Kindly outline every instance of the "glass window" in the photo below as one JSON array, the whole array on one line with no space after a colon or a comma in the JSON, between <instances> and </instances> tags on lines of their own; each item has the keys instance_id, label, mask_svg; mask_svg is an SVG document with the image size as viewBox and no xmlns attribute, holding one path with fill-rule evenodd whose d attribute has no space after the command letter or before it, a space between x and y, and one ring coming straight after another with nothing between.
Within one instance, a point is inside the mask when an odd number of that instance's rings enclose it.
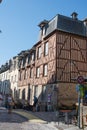
<instances>
[{"instance_id":1,"label":"glass window","mask_svg":"<svg viewBox=\"0 0 87 130\"><path fill-rule=\"evenodd\" d=\"M43 70L44 77L45 76L47 76L47 70L48 66L49 65L45 64Z\"/></svg>"},{"instance_id":2,"label":"glass window","mask_svg":"<svg viewBox=\"0 0 87 130\"><path fill-rule=\"evenodd\" d=\"M34 77L33 76L33 68L30 68L30 78Z\"/></svg>"},{"instance_id":3,"label":"glass window","mask_svg":"<svg viewBox=\"0 0 87 130\"><path fill-rule=\"evenodd\" d=\"M38 52L37 55L39 59L41 56L41 47L42 46L38 47Z\"/></svg>"},{"instance_id":4,"label":"glass window","mask_svg":"<svg viewBox=\"0 0 87 130\"><path fill-rule=\"evenodd\" d=\"M35 57L34 53L32 53L32 61L34 61Z\"/></svg>"},{"instance_id":5,"label":"glass window","mask_svg":"<svg viewBox=\"0 0 87 130\"><path fill-rule=\"evenodd\" d=\"M16 74L15 76L15 83L16 81Z\"/></svg>"},{"instance_id":6,"label":"glass window","mask_svg":"<svg viewBox=\"0 0 87 130\"><path fill-rule=\"evenodd\" d=\"M48 43L47 41L44 45L44 54L45 56L48 55Z\"/></svg>"},{"instance_id":7,"label":"glass window","mask_svg":"<svg viewBox=\"0 0 87 130\"><path fill-rule=\"evenodd\" d=\"M30 55L28 55L28 64L30 64Z\"/></svg>"},{"instance_id":8,"label":"glass window","mask_svg":"<svg viewBox=\"0 0 87 130\"><path fill-rule=\"evenodd\" d=\"M44 86L46 85L42 86L42 91L41 98L43 101L46 97L46 86Z\"/></svg>"},{"instance_id":9,"label":"glass window","mask_svg":"<svg viewBox=\"0 0 87 130\"><path fill-rule=\"evenodd\" d=\"M19 74L19 79L21 82L21 72L19 72L20 76Z\"/></svg>"},{"instance_id":10,"label":"glass window","mask_svg":"<svg viewBox=\"0 0 87 130\"><path fill-rule=\"evenodd\" d=\"M24 67L26 62L26 58L23 58L23 67Z\"/></svg>"},{"instance_id":11,"label":"glass window","mask_svg":"<svg viewBox=\"0 0 87 130\"><path fill-rule=\"evenodd\" d=\"M14 70L16 67L16 61L14 61Z\"/></svg>"},{"instance_id":12,"label":"glass window","mask_svg":"<svg viewBox=\"0 0 87 130\"><path fill-rule=\"evenodd\" d=\"M38 86L36 84L34 91L34 96L38 97Z\"/></svg>"},{"instance_id":13,"label":"glass window","mask_svg":"<svg viewBox=\"0 0 87 130\"><path fill-rule=\"evenodd\" d=\"M27 71L25 69L24 74L24 79L27 79Z\"/></svg>"},{"instance_id":14,"label":"glass window","mask_svg":"<svg viewBox=\"0 0 87 130\"><path fill-rule=\"evenodd\" d=\"M37 67L36 70L36 77L39 77L40 75L40 67Z\"/></svg>"}]
</instances>

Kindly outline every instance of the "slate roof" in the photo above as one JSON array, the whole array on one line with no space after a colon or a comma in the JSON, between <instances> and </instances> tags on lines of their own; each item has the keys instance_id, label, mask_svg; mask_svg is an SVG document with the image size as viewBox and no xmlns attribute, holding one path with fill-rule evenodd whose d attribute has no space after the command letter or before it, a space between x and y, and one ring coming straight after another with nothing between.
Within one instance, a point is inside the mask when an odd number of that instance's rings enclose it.
<instances>
[{"instance_id":1,"label":"slate roof","mask_svg":"<svg viewBox=\"0 0 87 130\"><path fill-rule=\"evenodd\" d=\"M70 17L64 16L59 14L57 15L51 20L47 23L45 25L43 29L45 29L45 36L46 36L55 30L56 30L56 29L61 31L70 33L75 34L82 36L86 36L86 27L84 26L84 22L77 19L74 19Z\"/></svg>"}]
</instances>

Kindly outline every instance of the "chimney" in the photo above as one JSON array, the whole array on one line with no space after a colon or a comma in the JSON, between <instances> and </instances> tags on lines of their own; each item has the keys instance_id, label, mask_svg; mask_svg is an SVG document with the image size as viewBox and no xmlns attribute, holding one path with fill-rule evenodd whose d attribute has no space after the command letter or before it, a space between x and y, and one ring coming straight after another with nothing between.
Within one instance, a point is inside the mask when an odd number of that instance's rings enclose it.
<instances>
[{"instance_id":1,"label":"chimney","mask_svg":"<svg viewBox=\"0 0 87 130\"><path fill-rule=\"evenodd\" d=\"M45 20L41 21L43 22L40 22L38 26L42 29L49 21Z\"/></svg>"},{"instance_id":2,"label":"chimney","mask_svg":"<svg viewBox=\"0 0 87 130\"><path fill-rule=\"evenodd\" d=\"M86 37L87 35L87 18L86 18L83 20L86 32Z\"/></svg>"},{"instance_id":3,"label":"chimney","mask_svg":"<svg viewBox=\"0 0 87 130\"><path fill-rule=\"evenodd\" d=\"M76 17L79 15L75 12L74 12L71 14L72 18L72 19L77 20L78 18Z\"/></svg>"}]
</instances>

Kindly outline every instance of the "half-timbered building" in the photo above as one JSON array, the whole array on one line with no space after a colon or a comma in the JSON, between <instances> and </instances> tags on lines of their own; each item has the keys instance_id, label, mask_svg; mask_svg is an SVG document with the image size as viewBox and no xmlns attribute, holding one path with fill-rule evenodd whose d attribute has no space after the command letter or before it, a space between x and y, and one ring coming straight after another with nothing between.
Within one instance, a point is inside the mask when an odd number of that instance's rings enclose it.
<instances>
[{"instance_id":1,"label":"half-timbered building","mask_svg":"<svg viewBox=\"0 0 87 130\"><path fill-rule=\"evenodd\" d=\"M77 82L71 79L74 79L81 75L82 76L86 77L87 75L87 18L83 21L79 20L77 17L77 13L73 12L71 17L64 16L59 14L49 21L45 20L43 21L39 24L40 30L39 39L37 43L29 50L23 51L19 54L19 86L20 98L25 100L29 100L30 104L33 104L33 97L36 96L40 105L44 106L48 105L49 109L55 109L57 105L58 106L66 105L67 104L71 105L76 103L77 101L77 97L76 86ZM46 108L42 107L42 111Z\"/></svg>"}]
</instances>

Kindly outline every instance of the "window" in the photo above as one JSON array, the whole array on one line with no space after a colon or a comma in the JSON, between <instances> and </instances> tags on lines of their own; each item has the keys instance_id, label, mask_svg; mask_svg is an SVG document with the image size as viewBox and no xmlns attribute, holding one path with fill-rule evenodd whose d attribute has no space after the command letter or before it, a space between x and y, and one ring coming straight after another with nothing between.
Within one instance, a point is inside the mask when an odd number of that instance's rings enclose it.
<instances>
[{"instance_id":1,"label":"window","mask_svg":"<svg viewBox=\"0 0 87 130\"><path fill-rule=\"evenodd\" d=\"M30 64L30 55L28 55L28 64Z\"/></svg>"},{"instance_id":2,"label":"window","mask_svg":"<svg viewBox=\"0 0 87 130\"><path fill-rule=\"evenodd\" d=\"M16 67L16 61L14 61L14 70Z\"/></svg>"},{"instance_id":3,"label":"window","mask_svg":"<svg viewBox=\"0 0 87 130\"><path fill-rule=\"evenodd\" d=\"M39 47L38 48L37 58L40 58L41 56L41 46Z\"/></svg>"},{"instance_id":4,"label":"window","mask_svg":"<svg viewBox=\"0 0 87 130\"><path fill-rule=\"evenodd\" d=\"M21 65L21 59L18 63L18 66L20 69Z\"/></svg>"},{"instance_id":5,"label":"window","mask_svg":"<svg viewBox=\"0 0 87 130\"><path fill-rule=\"evenodd\" d=\"M23 67L24 67L26 62L26 58L23 58Z\"/></svg>"},{"instance_id":6,"label":"window","mask_svg":"<svg viewBox=\"0 0 87 130\"><path fill-rule=\"evenodd\" d=\"M25 99L25 89L23 89L22 92L22 99L26 100Z\"/></svg>"},{"instance_id":7,"label":"window","mask_svg":"<svg viewBox=\"0 0 87 130\"><path fill-rule=\"evenodd\" d=\"M14 79L16 83L16 74L15 76L15 79Z\"/></svg>"},{"instance_id":8,"label":"window","mask_svg":"<svg viewBox=\"0 0 87 130\"><path fill-rule=\"evenodd\" d=\"M48 55L48 43L47 41L44 45L44 54L45 56Z\"/></svg>"},{"instance_id":9,"label":"window","mask_svg":"<svg viewBox=\"0 0 87 130\"><path fill-rule=\"evenodd\" d=\"M13 82L13 76L11 76L11 82Z\"/></svg>"},{"instance_id":10,"label":"window","mask_svg":"<svg viewBox=\"0 0 87 130\"><path fill-rule=\"evenodd\" d=\"M33 76L33 68L30 68L30 78L34 77Z\"/></svg>"},{"instance_id":11,"label":"window","mask_svg":"<svg viewBox=\"0 0 87 130\"><path fill-rule=\"evenodd\" d=\"M28 84L28 100L30 100L30 92L31 94L30 84Z\"/></svg>"},{"instance_id":12,"label":"window","mask_svg":"<svg viewBox=\"0 0 87 130\"><path fill-rule=\"evenodd\" d=\"M34 53L32 53L32 61L34 61L35 57Z\"/></svg>"},{"instance_id":13,"label":"window","mask_svg":"<svg viewBox=\"0 0 87 130\"><path fill-rule=\"evenodd\" d=\"M19 72L20 76L19 74L19 79L21 82L21 72Z\"/></svg>"},{"instance_id":14,"label":"window","mask_svg":"<svg viewBox=\"0 0 87 130\"><path fill-rule=\"evenodd\" d=\"M47 76L47 72L48 66L47 64L44 64L43 71L43 75L46 76Z\"/></svg>"},{"instance_id":15,"label":"window","mask_svg":"<svg viewBox=\"0 0 87 130\"><path fill-rule=\"evenodd\" d=\"M40 67L37 67L36 70L36 77L39 77L40 75Z\"/></svg>"},{"instance_id":16,"label":"window","mask_svg":"<svg viewBox=\"0 0 87 130\"><path fill-rule=\"evenodd\" d=\"M24 74L24 79L27 79L27 71L25 69Z\"/></svg>"},{"instance_id":17,"label":"window","mask_svg":"<svg viewBox=\"0 0 87 130\"><path fill-rule=\"evenodd\" d=\"M44 100L45 100L46 96L46 86L42 86L42 90L41 99Z\"/></svg>"},{"instance_id":18,"label":"window","mask_svg":"<svg viewBox=\"0 0 87 130\"><path fill-rule=\"evenodd\" d=\"M34 96L38 97L38 86L36 84L34 91Z\"/></svg>"},{"instance_id":19,"label":"window","mask_svg":"<svg viewBox=\"0 0 87 130\"><path fill-rule=\"evenodd\" d=\"M45 30L46 32L45 27L43 27L42 30L42 36L46 35L45 34Z\"/></svg>"}]
</instances>

